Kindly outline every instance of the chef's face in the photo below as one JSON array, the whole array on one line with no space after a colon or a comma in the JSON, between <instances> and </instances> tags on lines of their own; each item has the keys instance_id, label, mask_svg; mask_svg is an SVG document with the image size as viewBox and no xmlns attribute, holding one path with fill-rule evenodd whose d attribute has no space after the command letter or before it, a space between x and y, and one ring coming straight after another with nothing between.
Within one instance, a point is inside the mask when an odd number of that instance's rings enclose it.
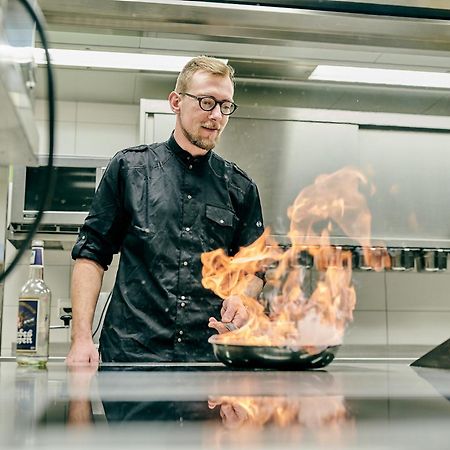
<instances>
[{"instance_id":1,"label":"chef's face","mask_svg":"<svg viewBox=\"0 0 450 450\"><path fill-rule=\"evenodd\" d=\"M182 133L189 143L202 150L206 153L217 145L221 134L228 122L228 116L221 113L219 103L210 111L205 111L201 108L197 99L186 95L181 95L179 99L179 108L178 125ZM232 102L234 90L233 84L229 77L225 76L214 75L204 71L198 71L193 76L186 92L197 97L204 96L210 96L219 101L227 100Z\"/></svg>"}]
</instances>

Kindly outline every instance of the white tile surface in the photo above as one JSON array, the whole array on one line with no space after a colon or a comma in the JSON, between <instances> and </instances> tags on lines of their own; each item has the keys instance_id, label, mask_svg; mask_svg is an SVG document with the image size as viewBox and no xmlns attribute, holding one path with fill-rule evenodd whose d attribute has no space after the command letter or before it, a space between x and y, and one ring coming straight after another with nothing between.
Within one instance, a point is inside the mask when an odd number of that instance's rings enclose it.
<instances>
[{"instance_id":1,"label":"white tile surface","mask_svg":"<svg viewBox=\"0 0 450 450\"><path fill-rule=\"evenodd\" d=\"M29 265L19 264L10 274L5 281L4 288L4 305L17 307L19 295L23 286L27 280L29 276Z\"/></svg>"},{"instance_id":2,"label":"white tile surface","mask_svg":"<svg viewBox=\"0 0 450 450\"><path fill-rule=\"evenodd\" d=\"M386 309L385 280L385 272L380 272L378 273L372 272L353 271L352 278L356 293L357 298L356 309L360 311L381 311Z\"/></svg>"},{"instance_id":3,"label":"white tile surface","mask_svg":"<svg viewBox=\"0 0 450 450\"><path fill-rule=\"evenodd\" d=\"M70 251L58 250L45 250L44 259L45 257L45 266L50 266L55 265L59 266L62 265L66 265L66 266L70 265L71 258L70 255Z\"/></svg>"},{"instance_id":4,"label":"white tile surface","mask_svg":"<svg viewBox=\"0 0 450 450\"><path fill-rule=\"evenodd\" d=\"M101 103L83 103L79 102L77 107L76 122L99 123L125 125L138 125L139 121L139 105L124 105Z\"/></svg>"},{"instance_id":5,"label":"white tile surface","mask_svg":"<svg viewBox=\"0 0 450 450\"><path fill-rule=\"evenodd\" d=\"M16 341L17 326L17 322L18 306L4 306L3 311L2 335L1 344L1 352L2 356L6 356L11 354L11 344Z\"/></svg>"},{"instance_id":6,"label":"white tile surface","mask_svg":"<svg viewBox=\"0 0 450 450\"><path fill-rule=\"evenodd\" d=\"M354 321L348 325L344 338L344 345L383 345L387 343L386 320L386 316L385 312L371 311L354 311Z\"/></svg>"},{"instance_id":7,"label":"white tile surface","mask_svg":"<svg viewBox=\"0 0 450 450\"><path fill-rule=\"evenodd\" d=\"M61 101L56 101L56 121L65 121L74 122L76 119L77 102ZM46 121L48 120L48 105L47 101L43 100L36 100L35 105L35 116L37 120Z\"/></svg>"},{"instance_id":8,"label":"white tile surface","mask_svg":"<svg viewBox=\"0 0 450 450\"><path fill-rule=\"evenodd\" d=\"M70 328L63 328L59 329L50 329L50 343L59 342L63 342L65 343L70 342ZM51 326L60 326L64 324L60 317L60 312L57 306L56 301L55 304L51 306L50 323Z\"/></svg>"},{"instance_id":9,"label":"white tile surface","mask_svg":"<svg viewBox=\"0 0 450 450\"><path fill-rule=\"evenodd\" d=\"M111 157L120 150L137 144L136 127L132 125L105 124L89 123L81 122L77 124L76 137L76 147L75 151L76 155L81 156Z\"/></svg>"},{"instance_id":10,"label":"white tile surface","mask_svg":"<svg viewBox=\"0 0 450 450\"><path fill-rule=\"evenodd\" d=\"M75 140L76 136L75 131L75 122L65 122L57 121L55 124L55 130L54 153L55 155L71 155L75 153ZM44 154L45 155L49 153L48 124L48 121L37 121L37 124L39 136L39 154Z\"/></svg>"},{"instance_id":11,"label":"white tile surface","mask_svg":"<svg viewBox=\"0 0 450 450\"><path fill-rule=\"evenodd\" d=\"M59 298L69 298L69 289L70 265L65 265L63 266L49 266L45 268L44 279L46 283L50 289L52 293L52 302Z\"/></svg>"},{"instance_id":12,"label":"white tile surface","mask_svg":"<svg viewBox=\"0 0 450 450\"><path fill-rule=\"evenodd\" d=\"M387 306L390 311L400 310L405 311L450 311L450 277L448 273L445 272L441 273L386 273L387 301Z\"/></svg>"},{"instance_id":13,"label":"white tile surface","mask_svg":"<svg viewBox=\"0 0 450 450\"><path fill-rule=\"evenodd\" d=\"M450 337L450 312L402 312L390 311L388 314L388 343L391 345L411 344L436 345L444 341Z\"/></svg>"}]
</instances>

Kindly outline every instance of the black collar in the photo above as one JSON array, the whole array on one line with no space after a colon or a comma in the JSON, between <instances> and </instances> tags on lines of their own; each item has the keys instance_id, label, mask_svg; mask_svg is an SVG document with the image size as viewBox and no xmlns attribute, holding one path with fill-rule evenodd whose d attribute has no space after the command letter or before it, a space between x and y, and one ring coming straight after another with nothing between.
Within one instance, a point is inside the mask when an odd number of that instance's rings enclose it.
<instances>
[{"instance_id":1,"label":"black collar","mask_svg":"<svg viewBox=\"0 0 450 450\"><path fill-rule=\"evenodd\" d=\"M174 138L174 134L172 133L167 143L170 150L172 150L179 160L181 160L184 164L188 166L193 165L191 166L197 167L201 166L207 163L211 156L212 152L208 151L205 155L195 156L195 157L181 147Z\"/></svg>"}]
</instances>

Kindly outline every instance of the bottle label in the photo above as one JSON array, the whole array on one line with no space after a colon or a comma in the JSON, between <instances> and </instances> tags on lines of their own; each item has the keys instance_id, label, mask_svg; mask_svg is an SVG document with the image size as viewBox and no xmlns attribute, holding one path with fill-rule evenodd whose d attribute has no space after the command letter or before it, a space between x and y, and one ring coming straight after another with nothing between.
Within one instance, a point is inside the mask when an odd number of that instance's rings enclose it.
<instances>
[{"instance_id":1,"label":"bottle label","mask_svg":"<svg viewBox=\"0 0 450 450\"><path fill-rule=\"evenodd\" d=\"M38 299L19 299L19 310L17 322L17 344L16 351L19 352L23 351L28 352L36 352L38 342L37 323L38 317L39 303Z\"/></svg>"},{"instance_id":2,"label":"bottle label","mask_svg":"<svg viewBox=\"0 0 450 450\"><path fill-rule=\"evenodd\" d=\"M44 266L43 265L43 248L39 247L34 247L31 252L30 265Z\"/></svg>"}]
</instances>

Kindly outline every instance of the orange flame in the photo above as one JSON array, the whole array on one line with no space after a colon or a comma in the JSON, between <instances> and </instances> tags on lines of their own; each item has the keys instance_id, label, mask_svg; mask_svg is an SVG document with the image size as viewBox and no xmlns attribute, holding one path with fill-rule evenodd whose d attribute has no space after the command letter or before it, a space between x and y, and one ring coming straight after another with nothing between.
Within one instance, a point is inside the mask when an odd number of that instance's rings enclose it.
<instances>
[{"instance_id":1,"label":"orange flame","mask_svg":"<svg viewBox=\"0 0 450 450\"><path fill-rule=\"evenodd\" d=\"M378 271L389 266L390 262L386 249L370 247L371 216L364 196L359 190L360 185L367 185L367 179L355 168L344 168L334 173L320 176L300 193L288 211L291 222L288 236L292 246L284 251L270 235L269 228L251 245L241 248L233 258L220 249L202 254L202 283L204 287L213 290L222 300L234 294L240 295L250 314L250 320L241 328L232 332L214 336L210 339L215 342L243 345L286 346L296 349L303 348L311 353L315 353L330 345L340 345L346 326L352 319L357 297L352 282L352 251L330 244L330 233L337 235L345 234L361 245L366 265ZM266 271L266 284L264 292L271 304L267 315L263 305L256 299L246 295L254 273ZM299 260L303 254L310 255L319 274L315 289L310 296L305 282L306 270Z\"/></svg>"},{"instance_id":2,"label":"orange flame","mask_svg":"<svg viewBox=\"0 0 450 450\"><path fill-rule=\"evenodd\" d=\"M228 429L237 429L247 427L253 427L262 428L270 423L282 428L294 425L299 425L303 427L316 429L322 426L338 426L350 421L351 417L345 404L344 397L340 396L304 396L296 398L280 396L254 396L250 397L240 396L222 396L209 398L208 403L210 409L220 406L223 425Z\"/></svg>"}]
</instances>

